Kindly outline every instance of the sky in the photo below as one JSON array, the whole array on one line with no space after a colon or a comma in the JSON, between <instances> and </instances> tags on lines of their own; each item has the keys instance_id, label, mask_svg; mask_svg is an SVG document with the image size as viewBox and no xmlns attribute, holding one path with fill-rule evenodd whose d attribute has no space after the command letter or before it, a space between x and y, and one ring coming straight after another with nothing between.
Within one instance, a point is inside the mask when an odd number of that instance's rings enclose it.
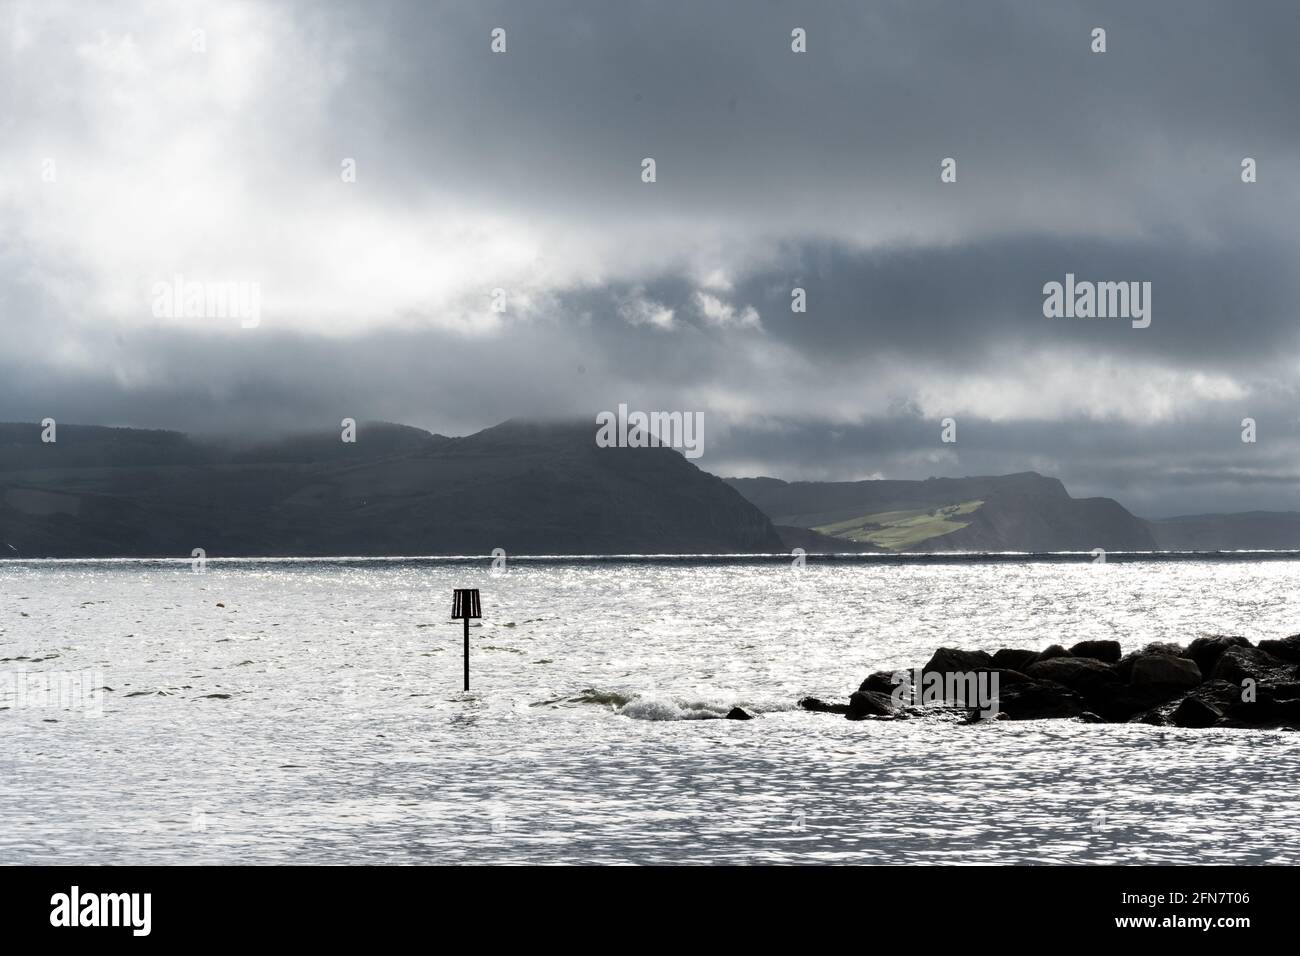
<instances>
[{"instance_id":1,"label":"sky","mask_svg":"<svg viewBox=\"0 0 1300 956\"><path fill-rule=\"evenodd\" d=\"M705 454L694 462L713 474L844 480L1038 472L1059 477L1075 496L1110 495L1141 516L1300 507L1299 132L1293 94L1300 85L1300 5L1288 2L815 2L275 2L0 2L0 420L127 425L239 437L336 428L342 419L397 421L456 436L526 415L588 418L618 408L702 413ZM1044 316L1044 284L1078 280L1150 283L1151 321ZM158 305L175 280L256 288L257 322ZM806 312L792 311L793 289L804 289ZM942 181L943 160L955 159L956 181ZM1255 442L1242 442L1244 418L1255 420ZM794 29L805 31L806 52L792 51ZM1255 182L1243 182L1243 159L1254 159Z\"/></svg>"}]
</instances>

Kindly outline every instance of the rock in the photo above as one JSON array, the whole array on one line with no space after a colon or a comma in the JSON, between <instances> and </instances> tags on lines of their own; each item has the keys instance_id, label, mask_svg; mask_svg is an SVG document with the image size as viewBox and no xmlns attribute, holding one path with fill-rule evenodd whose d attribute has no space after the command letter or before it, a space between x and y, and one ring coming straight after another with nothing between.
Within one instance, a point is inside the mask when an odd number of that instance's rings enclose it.
<instances>
[{"instance_id":1,"label":"rock","mask_svg":"<svg viewBox=\"0 0 1300 956\"><path fill-rule=\"evenodd\" d=\"M1143 653L1136 656L1130 670L1129 683L1137 687L1153 685L1192 688L1202 683L1202 675L1199 668L1194 661L1188 658L1172 656L1159 653Z\"/></svg>"},{"instance_id":2,"label":"rock","mask_svg":"<svg viewBox=\"0 0 1300 956\"><path fill-rule=\"evenodd\" d=\"M1278 659L1294 663L1300 663L1300 634L1277 640L1263 640L1259 642L1258 649Z\"/></svg>"},{"instance_id":3,"label":"rock","mask_svg":"<svg viewBox=\"0 0 1300 956\"><path fill-rule=\"evenodd\" d=\"M995 668L990 671L998 675L1000 684L1004 686L1012 684L1021 683L1032 682L1033 679L1019 671L1011 669L999 669Z\"/></svg>"},{"instance_id":4,"label":"rock","mask_svg":"<svg viewBox=\"0 0 1300 956\"><path fill-rule=\"evenodd\" d=\"M1114 673L1110 665L1092 658L1070 656L1054 658L1031 665L1029 669L1031 678L1037 680L1048 680L1065 686L1079 694L1087 710L1108 717L1116 711L1115 698L1126 690L1126 686ZM1133 711L1129 704L1119 708L1124 719ZM1143 706L1151 706L1142 700Z\"/></svg>"},{"instance_id":5,"label":"rock","mask_svg":"<svg viewBox=\"0 0 1300 956\"><path fill-rule=\"evenodd\" d=\"M923 668L923 672L953 673L986 670L993 667L992 657L984 651L966 651L954 648L941 647L934 654L930 660Z\"/></svg>"},{"instance_id":6,"label":"rock","mask_svg":"<svg viewBox=\"0 0 1300 956\"><path fill-rule=\"evenodd\" d=\"M1033 650L1004 648L997 651L992 657L992 664L996 668L1023 672L1027 666L1037 660L1039 652Z\"/></svg>"},{"instance_id":7,"label":"rock","mask_svg":"<svg viewBox=\"0 0 1300 956\"><path fill-rule=\"evenodd\" d=\"M998 708L1011 720L1021 720L1077 717L1085 711L1081 697L1066 686L1049 681L1035 681L1013 685L1000 690Z\"/></svg>"},{"instance_id":8,"label":"rock","mask_svg":"<svg viewBox=\"0 0 1300 956\"><path fill-rule=\"evenodd\" d=\"M1169 723L1174 712L1186 698L1194 697L1210 705L1221 713L1226 713L1233 703L1239 699L1239 689L1225 682L1211 680L1203 683L1189 692L1172 685L1148 685L1141 687L1126 686L1117 697L1109 702L1107 709L1102 711L1108 718L1117 721L1134 720L1163 725Z\"/></svg>"},{"instance_id":9,"label":"rock","mask_svg":"<svg viewBox=\"0 0 1300 956\"><path fill-rule=\"evenodd\" d=\"M1130 718L1129 723L1140 723L1155 726L1169 726L1169 717L1162 709L1155 709L1153 710L1145 711Z\"/></svg>"},{"instance_id":10,"label":"rock","mask_svg":"<svg viewBox=\"0 0 1300 956\"><path fill-rule=\"evenodd\" d=\"M1131 677L1133 664L1140 652L1133 652L1122 657L1120 661L1112 665L1112 669L1118 678L1122 681L1127 683Z\"/></svg>"},{"instance_id":11,"label":"rock","mask_svg":"<svg viewBox=\"0 0 1300 956\"><path fill-rule=\"evenodd\" d=\"M731 709L726 715L726 719L739 720L749 720L754 719L755 715L738 706Z\"/></svg>"},{"instance_id":12,"label":"rock","mask_svg":"<svg viewBox=\"0 0 1300 956\"><path fill-rule=\"evenodd\" d=\"M1171 642L1152 642L1143 647L1140 653L1150 655L1160 655L1178 657L1188 657L1187 652L1182 646Z\"/></svg>"},{"instance_id":13,"label":"rock","mask_svg":"<svg viewBox=\"0 0 1300 956\"><path fill-rule=\"evenodd\" d=\"M853 720L933 717L950 722L974 723L986 718L1016 720L1071 718L1087 723L1136 721L1154 726L1263 728L1300 731L1300 665L1255 646L1242 637L1216 635L1196 639L1186 649L1175 643L1153 643L1121 657L1118 641L1079 641L1069 650L1058 644L1039 652L1004 647L994 654L941 646L923 668L922 699L897 701L900 684L894 674L912 679L916 671L878 671L869 675L845 704L834 704L806 696L798 705L808 711L843 714ZM977 690L980 701L991 705L978 714L959 704L963 691ZM1300 644L1300 635L1269 644L1285 656ZM1243 681L1255 680L1251 700L1243 701ZM754 716L737 707L728 717L747 720Z\"/></svg>"},{"instance_id":14,"label":"rock","mask_svg":"<svg viewBox=\"0 0 1300 956\"><path fill-rule=\"evenodd\" d=\"M1138 719L1147 712L1157 708L1166 717L1176 703L1185 695L1186 689L1175 685L1156 684L1140 686L1122 685L1107 699L1093 702L1096 710L1110 722L1123 722Z\"/></svg>"},{"instance_id":15,"label":"rock","mask_svg":"<svg viewBox=\"0 0 1300 956\"><path fill-rule=\"evenodd\" d=\"M869 675L859 686L859 691L871 691L888 695L899 685L894 679L895 672L889 671L878 671Z\"/></svg>"},{"instance_id":16,"label":"rock","mask_svg":"<svg viewBox=\"0 0 1300 956\"><path fill-rule=\"evenodd\" d=\"M1187 653L1178 645L1170 643L1161 643L1157 642L1148 644L1139 650L1130 653L1122 657L1120 661L1114 665L1117 669L1117 673L1125 680L1129 679L1132 662L1139 657L1154 655L1180 657L1188 657Z\"/></svg>"},{"instance_id":17,"label":"rock","mask_svg":"<svg viewBox=\"0 0 1300 956\"><path fill-rule=\"evenodd\" d=\"M1281 700L1277 701L1275 706L1282 721L1285 725L1293 727L1300 727L1300 700Z\"/></svg>"},{"instance_id":18,"label":"rock","mask_svg":"<svg viewBox=\"0 0 1300 956\"><path fill-rule=\"evenodd\" d=\"M1179 703L1170 716L1169 722L1175 726L1187 728L1202 728L1212 726L1222 718L1223 714L1217 707L1195 696L1188 696Z\"/></svg>"},{"instance_id":19,"label":"rock","mask_svg":"<svg viewBox=\"0 0 1300 956\"><path fill-rule=\"evenodd\" d=\"M847 716L851 719L862 719L866 717L891 717L896 715L897 709L892 699L887 695L871 691L859 691L850 696Z\"/></svg>"},{"instance_id":20,"label":"rock","mask_svg":"<svg viewBox=\"0 0 1300 956\"><path fill-rule=\"evenodd\" d=\"M1249 641L1245 637L1235 636L1217 635L1195 639L1188 647L1186 655L1196 662L1203 675L1211 674L1215 664L1224 651L1233 646L1251 646Z\"/></svg>"},{"instance_id":21,"label":"rock","mask_svg":"<svg viewBox=\"0 0 1300 956\"><path fill-rule=\"evenodd\" d=\"M1117 663L1121 657L1121 647L1118 641L1110 640L1086 640L1074 644L1069 650L1070 654L1076 657L1095 659L1109 664Z\"/></svg>"},{"instance_id":22,"label":"rock","mask_svg":"<svg viewBox=\"0 0 1300 956\"><path fill-rule=\"evenodd\" d=\"M798 705L805 710L816 712L831 713L843 715L847 715L851 708L846 704L838 704L828 703L814 697L807 697L798 701Z\"/></svg>"},{"instance_id":23,"label":"rock","mask_svg":"<svg viewBox=\"0 0 1300 956\"><path fill-rule=\"evenodd\" d=\"M1294 674L1291 666L1259 648L1235 646L1227 649L1219 656L1211 673L1211 677L1239 685L1248 677L1260 682L1277 683L1290 681Z\"/></svg>"},{"instance_id":24,"label":"rock","mask_svg":"<svg viewBox=\"0 0 1300 956\"><path fill-rule=\"evenodd\" d=\"M1287 700L1300 698L1300 683L1296 682L1283 682L1272 685L1271 690L1275 698L1282 700Z\"/></svg>"},{"instance_id":25,"label":"rock","mask_svg":"<svg viewBox=\"0 0 1300 956\"><path fill-rule=\"evenodd\" d=\"M1178 645L1170 643L1150 643L1140 650L1124 656L1114 667L1117 675L1124 681L1130 681L1134 662L1140 658L1154 656L1177 657L1187 657L1186 652Z\"/></svg>"},{"instance_id":26,"label":"rock","mask_svg":"<svg viewBox=\"0 0 1300 956\"><path fill-rule=\"evenodd\" d=\"M990 701L996 701L1001 687L1030 682L1031 678L1018 672L988 668L974 671L940 673L936 671L925 672L919 684L901 686L894 696L897 704L914 705L924 708L986 708Z\"/></svg>"},{"instance_id":27,"label":"rock","mask_svg":"<svg viewBox=\"0 0 1300 956\"><path fill-rule=\"evenodd\" d=\"M1099 660L1088 657L1071 657L1050 658L1031 664L1026 671L1027 676L1035 680L1045 680L1052 681L1082 692L1087 688L1096 687L1101 682L1119 684L1109 666Z\"/></svg>"},{"instance_id":28,"label":"rock","mask_svg":"<svg viewBox=\"0 0 1300 956\"><path fill-rule=\"evenodd\" d=\"M1279 700L1262 698L1256 701L1236 701L1227 709L1227 717L1237 725L1244 726L1277 728L1282 727L1300 727L1300 700Z\"/></svg>"},{"instance_id":29,"label":"rock","mask_svg":"<svg viewBox=\"0 0 1300 956\"><path fill-rule=\"evenodd\" d=\"M1206 681L1192 691L1191 694L1214 705L1218 709L1225 712L1234 703L1241 699L1241 688L1225 681L1211 679Z\"/></svg>"}]
</instances>

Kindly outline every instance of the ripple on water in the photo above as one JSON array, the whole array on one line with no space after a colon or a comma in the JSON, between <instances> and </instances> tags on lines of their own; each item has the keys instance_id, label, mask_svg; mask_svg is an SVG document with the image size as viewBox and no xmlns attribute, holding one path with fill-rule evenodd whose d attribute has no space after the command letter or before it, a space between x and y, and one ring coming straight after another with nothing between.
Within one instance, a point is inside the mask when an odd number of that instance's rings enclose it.
<instances>
[{"instance_id":1,"label":"ripple on water","mask_svg":"<svg viewBox=\"0 0 1300 956\"><path fill-rule=\"evenodd\" d=\"M0 588L14 599L0 615L0 656L5 673L94 672L102 682L102 717L28 707L0 711L0 858L10 862L401 862L405 861L772 862L1298 862L1297 735L1042 722L958 727L930 722L861 723L789 710L800 695L842 698L870 671L920 664L941 643L989 649L1115 637L1126 646L1220 632L1270 638L1294 630L1293 561L1248 563L810 565L800 574L783 565L517 565L505 575L438 563L220 563L195 576L186 564L0 565ZM461 693L460 625L445 618L455 586L481 587L485 618L472 632L473 692ZM761 715L749 722L716 719L738 704Z\"/></svg>"}]
</instances>

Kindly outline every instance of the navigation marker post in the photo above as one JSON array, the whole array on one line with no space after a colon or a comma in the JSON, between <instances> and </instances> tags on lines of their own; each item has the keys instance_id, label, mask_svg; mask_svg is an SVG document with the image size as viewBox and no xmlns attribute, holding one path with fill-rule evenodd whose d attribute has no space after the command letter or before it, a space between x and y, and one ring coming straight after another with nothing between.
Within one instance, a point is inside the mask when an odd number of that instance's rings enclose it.
<instances>
[{"instance_id":1,"label":"navigation marker post","mask_svg":"<svg viewBox=\"0 0 1300 956\"><path fill-rule=\"evenodd\" d=\"M478 589L454 589L452 619L462 619L464 623L464 691L469 692L469 627L471 619L481 619L481 611L480 594Z\"/></svg>"}]
</instances>

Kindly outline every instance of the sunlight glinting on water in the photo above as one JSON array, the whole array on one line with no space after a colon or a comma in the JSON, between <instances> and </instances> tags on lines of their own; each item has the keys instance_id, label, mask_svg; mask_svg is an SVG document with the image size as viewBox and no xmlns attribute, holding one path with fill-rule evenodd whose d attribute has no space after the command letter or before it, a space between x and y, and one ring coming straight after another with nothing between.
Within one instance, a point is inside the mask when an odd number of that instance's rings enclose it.
<instances>
[{"instance_id":1,"label":"sunlight glinting on water","mask_svg":"<svg viewBox=\"0 0 1300 956\"><path fill-rule=\"evenodd\" d=\"M990 650L1113 637L1128 650L1154 640L1186 643L1204 633L1235 633L1257 640L1297 631L1296 562L1201 560L1160 563L810 564L515 564L498 576L484 564L215 562L201 575L184 565L103 562L1 565L0 674L92 672L103 677L102 716L32 705L0 711L0 858L5 862L401 862L405 861L676 862L734 861L983 862L1298 862L1300 744L1294 734L1043 721L960 727L938 721L858 722L792 709L801 695L843 700L870 671L921 665L940 644ZM461 624L449 620L453 587L480 587L484 618L471 629L473 691L461 694ZM715 719L737 704L762 713L751 722Z\"/></svg>"}]
</instances>

